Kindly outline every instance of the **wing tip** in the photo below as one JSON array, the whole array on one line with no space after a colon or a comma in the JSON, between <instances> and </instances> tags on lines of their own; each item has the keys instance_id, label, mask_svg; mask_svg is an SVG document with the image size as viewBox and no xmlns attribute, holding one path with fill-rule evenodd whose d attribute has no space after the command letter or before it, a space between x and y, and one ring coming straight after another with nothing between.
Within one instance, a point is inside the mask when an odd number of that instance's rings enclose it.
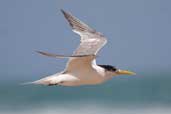
<instances>
[{"instance_id":1,"label":"wing tip","mask_svg":"<svg viewBox=\"0 0 171 114\"><path fill-rule=\"evenodd\" d=\"M62 9L59 10L64 14L67 13Z\"/></svg>"},{"instance_id":2,"label":"wing tip","mask_svg":"<svg viewBox=\"0 0 171 114\"><path fill-rule=\"evenodd\" d=\"M44 55L44 52L38 50L34 50L36 51L34 52Z\"/></svg>"},{"instance_id":3,"label":"wing tip","mask_svg":"<svg viewBox=\"0 0 171 114\"><path fill-rule=\"evenodd\" d=\"M57 55L54 54L41 51L36 51L38 50L34 51L37 52L39 54L46 56L52 57L56 57Z\"/></svg>"},{"instance_id":4,"label":"wing tip","mask_svg":"<svg viewBox=\"0 0 171 114\"><path fill-rule=\"evenodd\" d=\"M70 14L64 10L62 9L60 9L60 10L66 19L67 17L68 19L69 15L72 15Z\"/></svg>"}]
</instances>

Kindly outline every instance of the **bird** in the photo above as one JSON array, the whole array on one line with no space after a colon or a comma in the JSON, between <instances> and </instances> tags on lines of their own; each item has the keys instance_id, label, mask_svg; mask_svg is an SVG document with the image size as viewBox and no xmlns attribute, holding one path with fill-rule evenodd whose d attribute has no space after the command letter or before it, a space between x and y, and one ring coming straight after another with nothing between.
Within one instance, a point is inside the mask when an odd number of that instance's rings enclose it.
<instances>
[{"instance_id":1,"label":"bird","mask_svg":"<svg viewBox=\"0 0 171 114\"><path fill-rule=\"evenodd\" d=\"M80 20L69 12L65 12L62 8L61 11L68 23L71 27L73 32L74 32L80 36L80 43L78 47L73 53L72 55L60 55L41 51L37 51L39 54L50 57L57 58L67 58L68 60L65 69L61 72L51 75L29 83L34 84L44 85L51 86L57 85L64 86L72 86L91 85L96 85L101 84L111 79L115 76L122 75L135 75L135 73L131 71L118 69L114 66L110 65L102 65L96 64L96 61L97 55L100 49L107 43L107 39L106 38L102 33L98 32L94 29Z\"/></svg>"}]
</instances>

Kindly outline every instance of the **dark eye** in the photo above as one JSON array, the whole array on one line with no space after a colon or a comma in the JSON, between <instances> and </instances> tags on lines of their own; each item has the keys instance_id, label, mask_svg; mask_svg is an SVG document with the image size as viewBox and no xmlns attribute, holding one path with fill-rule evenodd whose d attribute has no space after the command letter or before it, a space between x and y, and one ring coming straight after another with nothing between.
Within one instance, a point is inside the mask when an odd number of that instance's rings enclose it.
<instances>
[{"instance_id":1,"label":"dark eye","mask_svg":"<svg viewBox=\"0 0 171 114\"><path fill-rule=\"evenodd\" d=\"M117 68L113 66L112 69L112 71L116 71L117 69Z\"/></svg>"}]
</instances>

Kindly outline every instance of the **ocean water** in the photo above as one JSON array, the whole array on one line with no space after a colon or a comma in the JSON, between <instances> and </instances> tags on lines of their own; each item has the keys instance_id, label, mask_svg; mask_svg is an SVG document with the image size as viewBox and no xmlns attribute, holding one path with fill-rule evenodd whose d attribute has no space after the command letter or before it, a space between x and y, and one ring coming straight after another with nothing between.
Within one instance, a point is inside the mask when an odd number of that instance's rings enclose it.
<instances>
[{"instance_id":1,"label":"ocean water","mask_svg":"<svg viewBox=\"0 0 171 114\"><path fill-rule=\"evenodd\" d=\"M8 81L1 81L0 92L0 114L51 114L96 114L102 113L103 114L171 114L171 73L164 73L152 74L148 73L141 76L125 76L115 77L110 81L101 85L93 86L68 87L56 86L51 87L45 86L26 85L24 86L19 84L22 82L22 80Z\"/></svg>"}]
</instances>

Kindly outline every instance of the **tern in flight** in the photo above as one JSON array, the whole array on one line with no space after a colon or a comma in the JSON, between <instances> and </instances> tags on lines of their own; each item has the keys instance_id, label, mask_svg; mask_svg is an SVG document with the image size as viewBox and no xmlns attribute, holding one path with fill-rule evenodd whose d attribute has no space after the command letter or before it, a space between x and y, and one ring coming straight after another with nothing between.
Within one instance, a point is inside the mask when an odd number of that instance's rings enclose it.
<instances>
[{"instance_id":1,"label":"tern in flight","mask_svg":"<svg viewBox=\"0 0 171 114\"><path fill-rule=\"evenodd\" d=\"M98 32L94 29L93 29L86 24L81 21L70 13L66 12L62 9L61 11L71 27L72 27L73 32L77 33L81 38L80 43L78 47L74 52L72 56L67 56L55 54L40 51L36 51L39 53L46 56L57 58L69 58L66 67L62 72L51 75L36 81L30 82L32 84L37 84L53 86L51 85L73 86L88 85L93 85L100 84L106 81L111 79L113 76L122 75L135 75L135 73L130 71L124 70L122 70L110 65L100 65L96 64L96 56L99 50L105 45L107 41L105 37L102 33Z\"/></svg>"}]
</instances>

